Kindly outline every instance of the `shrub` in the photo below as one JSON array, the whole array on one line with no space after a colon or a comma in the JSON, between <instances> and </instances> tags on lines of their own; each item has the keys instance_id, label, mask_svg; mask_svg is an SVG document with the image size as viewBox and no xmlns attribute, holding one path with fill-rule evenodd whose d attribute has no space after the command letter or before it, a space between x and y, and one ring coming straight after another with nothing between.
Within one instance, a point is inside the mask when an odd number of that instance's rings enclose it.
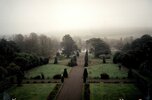
<instances>
[{"instance_id":1,"label":"shrub","mask_svg":"<svg viewBox=\"0 0 152 100\"><path fill-rule=\"evenodd\" d=\"M83 77L88 78L88 73L86 68L85 68L83 73Z\"/></svg>"},{"instance_id":2,"label":"shrub","mask_svg":"<svg viewBox=\"0 0 152 100\"><path fill-rule=\"evenodd\" d=\"M65 68L64 70L63 77L66 78L68 77L67 69Z\"/></svg>"},{"instance_id":3,"label":"shrub","mask_svg":"<svg viewBox=\"0 0 152 100\"><path fill-rule=\"evenodd\" d=\"M15 64L16 64L21 67L22 70L28 70L32 68L36 67L40 65L47 64L49 63L49 58L40 57L34 54L22 53L17 53L15 58L14 59Z\"/></svg>"},{"instance_id":4,"label":"shrub","mask_svg":"<svg viewBox=\"0 0 152 100\"><path fill-rule=\"evenodd\" d=\"M44 75L45 74L41 73L41 79L45 79Z\"/></svg>"},{"instance_id":5,"label":"shrub","mask_svg":"<svg viewBox=\"0 0 152 100\"><path fill-rule=\"evenodd\" d=\"M122 62L122 58L124 54L121 52L116 52L114 55L113 59L113 63L118 64L116 63L121 63Z\"/></svg>"},{"instance_id":6,"label":"shrub","mask_svg":"<svg viewBox=\"0 0 152 100\"><path fill-rule=\"evenodd\" d=\"M61 80L62 84L64 81L64 77L62 75Z\"/></svg>"},{"instance_id":7,"label":"shrub","mask_svg":"<svg viewBox=\"0 0 152 100\"><path fill-rule=\"evenodd\" d=\"M29 82L31 81L26 81L27 84L31 83Z\"/></svg>"},{"instance_id":8,"label":"shrub","mask_svg":"<svg viewBox=\"0 0 152 100\"><path fill-rule=\"evenodd\" d=\"M59 74L57 74L53 76L53 79L61 79L61 75Z\"/></svg>"},{"instance_id":9,"label":"shrub","mask_svg":"<svg viewBox=\"0 0 152 100\"><path fill-rule=\"evenodd\" d=\"M86 51L84 61L85 59L84 67L88 67L88 51Z\"/></svg>"},{"instance_id":10,"label":"shrub","mask_svg":"<svg viewBox=\"0 0 152 100\"><path fill-rule=\"evenodd\" d=\"M85 84L84 89L84 100L90 100L90 84Z\"/></svg>"},{"instance_id":11,"label":"shrub","mask_svg":"<svg viewBox=\"0 0 152 100\"><path fill-rule=\"evenodd\" d=\"M77 66L76 57L74 55L74 58L73 56L68 64L68 66L73 67L73 66Z\"/></svg>"},{"instance_id":12,"label":"shrub","mask_svg":"<svg viewBox=\"0 0 152 100\"><path fill-rule=\"evenodd\" d=\"M56 56L54 59L54 64L58 64L58 58Z\"/></svg>"},{"instance_id":13,"label":"shrub","mask_svg":"<svg viewBox=\"0 0 152 100\"><path fill-rule=\"evenodd\" d=\"M101 79L109 79L109 75L107 73L103 73L99 76L101 76Z\"/></svg>"},{"instance_id":14,"label":"shrub","mask_svg":"<svg viewBox=\"0 0 152 100\"><path fill-rule=\"evenodd\" d=\"M104 55L103 58L102 57L103 60L104 65L106 63L106 59Z\"/></svg>"}]
</instances>

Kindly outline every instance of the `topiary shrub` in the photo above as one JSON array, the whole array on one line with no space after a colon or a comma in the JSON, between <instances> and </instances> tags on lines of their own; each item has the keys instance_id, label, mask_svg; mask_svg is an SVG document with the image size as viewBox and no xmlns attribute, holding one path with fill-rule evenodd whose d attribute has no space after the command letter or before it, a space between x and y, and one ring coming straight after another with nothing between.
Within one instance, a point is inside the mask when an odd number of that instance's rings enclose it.
<instances>
[{"instance_id":1,"label":"topiary shrub","mask_svg":"<svg viewBox=\"0 0 152 100\"><path fill-rule=\"evenodd\" d=\"M83 81L85 84L88 77L88 73L86 68L85 67L83 74Z\"/></svg>"},{"instance_id":2,"label":"topiary shrub","mask_svg":"<svg viewBox=\"0 0 152 100\"><path fill-rule=\"evenodd\" d=\"M101 79L109 79L109 75L107 73L104 73L100 74Z\"/></svg>"},{"instance_id":3,"label":"topiary shrub","mask_svg":"<svg viewBox=\"0 0 152 100\"><path fill-rule=\"evenodd\" d=\"M88 67L88 52L87 50L85 56L84 61L85 59L84 67Z\"/></svg>"},{"instance_id":4,"label":"topiary shrub","mask_svg":"<svg viewBox=\"0 0 152 100\"><path fill-rule=\"evenodd\" d=\"M85 84L84 87L84 100L90 100L90 84Z\"/></svg>"},{"instance_id":5,"label":"topiary shrub","mask_svg":"<svg viewBox=\"0 0 152 100\"><path fill-rule=\"evenodd\" d=\"M77 60L75 55L74 57L72 57L68 64L68 66L73 67L73 66L77 66L77 61L76 63Z\"/></svg>"},{"instance_id":6,"label":"topiary shrub","mask_svg":"<svg viewBox=\"0 0 152 100\"><path fill-rule=\"evenodd\" d=\"M58 58L56 56L54 59L54 64L58 64Z\"/></svg>"},{"instance_id":7,"label":"topiary shrub","mask_svg":"<svg viewBox=\"0 0 152 100\"><path fill-rule=\"evenodd\" d=\"M68 75L66 67L64 70L63 76L64 78L68 78Z\"/></svg>"},{"instance_id":8,"label":"topiary shrub","mask_svg":"<svg viewBox=\"0 0 152 100\"><path fill-rule=\"evenodd\" d=\"M103 60L104 65L106 63L106 59L104 55L103 58L102 57Z\"/></svg>"},{"instance_id":9,"label":"topiary shrub","mask_svg":"<svg viewBox=\"0 0 152 100\"><path fill-rule=\"evenodd\" d=\"M45 79L44 75L45 74L41 73L41 79Z\"/></svg>"},{"instance_id":10,"label":"topiary shrub","mask_svg":"<svg viewBox=\"0 0 152 100\"><path fill-rule=\"evenodd\" d=\"M53 79L61 79L61 75L59 74L57 74L53 76Z\"/></svg>"}]
</instances>

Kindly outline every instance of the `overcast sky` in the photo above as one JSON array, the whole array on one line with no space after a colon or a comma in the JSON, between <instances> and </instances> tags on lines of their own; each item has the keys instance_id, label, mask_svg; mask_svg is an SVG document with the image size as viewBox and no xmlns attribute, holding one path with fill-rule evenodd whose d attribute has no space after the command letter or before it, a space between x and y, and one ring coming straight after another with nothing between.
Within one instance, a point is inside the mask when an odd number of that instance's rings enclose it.
<instances>
[{"instance_id":1,"label":"overcast sky","mask_svg":"<svg viewBox=\"0 0 152 100\"><path fill-rule=\"evenodd\" d=\"M124 29L128 30L133 29L152 29L152 0L0 0L0 34L4 34L27 33L34 32L51 34L70 33L92 32L96 32L98 31L107 34L105 33L109 30L119 30Z\"/></svg>"}]
</instances>

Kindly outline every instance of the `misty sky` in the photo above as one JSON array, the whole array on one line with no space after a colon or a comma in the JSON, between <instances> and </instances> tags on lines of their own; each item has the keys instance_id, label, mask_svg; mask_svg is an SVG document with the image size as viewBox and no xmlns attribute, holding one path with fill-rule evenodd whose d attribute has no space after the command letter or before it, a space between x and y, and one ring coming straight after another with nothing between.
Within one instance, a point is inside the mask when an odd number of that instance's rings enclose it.
<instances>
[{"instance_id":1,"label":"misty sky","mask_svg":"<svg viewBox=\"0 0 152 100\"><path fill-rule=\"evenodd\" d=\"M110 30L119 30L124 29L122 30L141 29L152 29L152 0L0 0L0 34L6 34L25 33L36 32L41 33L54 34L67 33L96 32L98 31L103 33L103 34Z\"/></svg>"}]
</instances>

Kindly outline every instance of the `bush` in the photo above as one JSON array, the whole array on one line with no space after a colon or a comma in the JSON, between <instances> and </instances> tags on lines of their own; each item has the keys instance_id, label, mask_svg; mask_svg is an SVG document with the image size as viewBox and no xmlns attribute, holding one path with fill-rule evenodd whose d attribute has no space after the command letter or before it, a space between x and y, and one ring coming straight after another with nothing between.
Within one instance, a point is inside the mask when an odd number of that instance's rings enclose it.
<instances>
[{"instance_id":1,"label":"bush","mask_svg":"<svg viewBox=\"0 0 152 100\"><path fill-rule=\"evenodd\" d=\"M100 75L101 79L109 79L109 75L107 73L103 73Z\"/></svg>"},{"instance_id":2,"label":"bush","mask_svg":"<svg viewBox=\"0 0 152 100\"><path fill-rule=\"evenodd\" d=\"M49 58L40 57L36 55L32 54L24 53L17 53L15 59L14 60L15 64L16 64L21 67L22 70L28 70L32 68L36 67L40 65L47 64L49 63Z\"/></svg>"},{"instance_id":3,"label":"bush","mask_svg":"<svg viewBox=\"0 0 152 100\"><path fill-rule=\"evenodd\" d=\"M88 67L88 51L86 51L84 61L85 59L84 67Z\"/></svg>"},{"instance_id":4,"label":"bush","mask_svg":"<svg viewBox=\"0 0 152 100\"><path fill-rule=\"evenodd\" d=\"M55 98L61 86L61 84L56 84L56 85L49 95L48 94L47 100L56 100L56 98Z\"/></svg>"},{"instance_id":5,"label":"bush","mask_svg":"<svg viewBox=\"0 0 152 100\"><path fill-rule=\"evenodd\" d=\"M61 79L61 75L59 74L57 74L53 76L53 79Z\"/></svg>"},{"instance_id":6,"label":"bush","mask_svg":"<svg viewBox=\"0 0 152 100\"><path fill-rule=\"evenodd\" d=\"M66 78L68 77L67 69L65 68L64 70L63 77Z\"/></svg>"},{"instance_id":7,"label":"bush","mask_svg":"<svg viewBox=\"0 0 152 100\"><path fill-rule=\"evenodd\" d=\"M84 100L90 100L90 84L85 84L84 89Z\"/></svg>"},{"instance_id":8,"label":"bush","mask_svg":"<svg viewBox=\"0 0 152 100\"><path fill-rule=\"evenodd\" d=\"M103 58L102 57L103 60L104 65L106 63L106 59L104 55Z\"/></svg>"},{"instance_id":9,"label":"bush","mask_svg":"<svg viewBox=\"0 0 152 100\"><path fill-rule=\"evenodd\" d=\"M77 66L77 64L75 56L74 57L73 56L68 64L68 66L73 67L73 66Z\"/></svg>"},{"instance_id":10,"label":"bush","mask_svg":"<svg viewBox=\"0 0 152 100\"><path fill-rule=\"evenodd\" d=\"M41 79L45 79L44 75L45 74L41 73Z\"/></svg>"},{"instance_id":11,"label":"bush","mask_svg":"<svg viewBox=\"0 0 152 100\"><path fill-rule=\"evenodd\" d=\"M58 64L58 58L56 56L54 59L54 64Z\"/></svg>"},{"instance_id":12,"label":"bush","mask_svg":"<svg viewBox=\"0 0 152 100\"><path fill-rule=\"evenodd\" d=\"M121 63L122 62L122 58L124 54L121 52L116 52L114 55L113 59L113 63L118 64L116 63Z\"/></svg>"},{"instance_id":13,"label":"bush","mask_svg":"<svg viewBox=\"0 0 152 100\"><path fill-rule=\"evenodd\" d=\"M88 78L88 73L86 68L85 67L83 74L84 79L85 78Z\"/></svg>"}]
</instances>

